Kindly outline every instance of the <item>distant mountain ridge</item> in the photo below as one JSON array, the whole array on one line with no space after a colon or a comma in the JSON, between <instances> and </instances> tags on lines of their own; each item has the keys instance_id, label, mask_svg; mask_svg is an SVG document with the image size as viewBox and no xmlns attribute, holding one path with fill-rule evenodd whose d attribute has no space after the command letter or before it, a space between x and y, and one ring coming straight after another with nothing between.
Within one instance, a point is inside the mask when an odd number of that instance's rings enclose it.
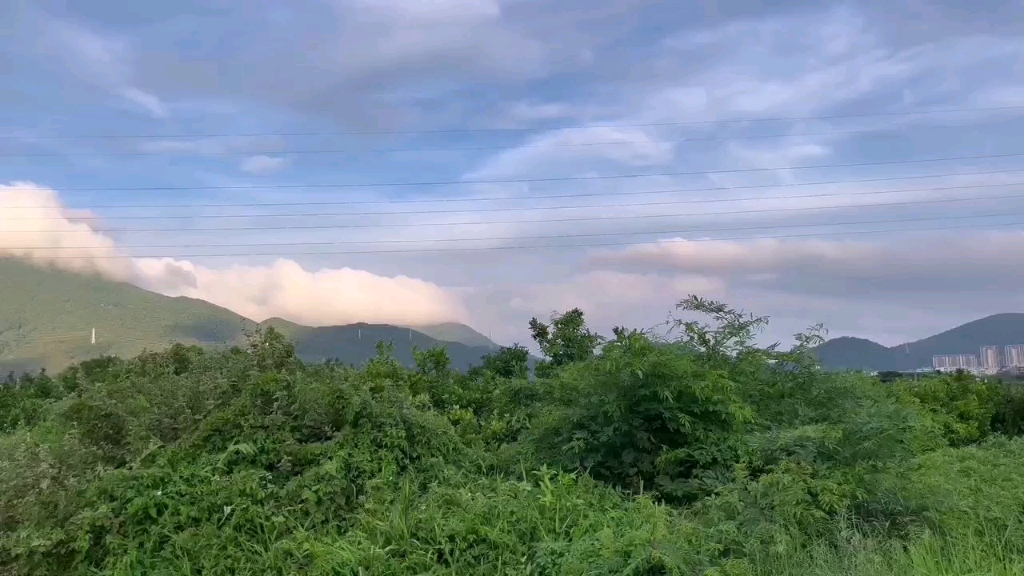
<instances>
[{"instance_id":1,"label":"distant mountain ridge","mask_svg":"<svg viewBox=\"0 0 1024 576\"><path fill-rule=\"evenodd\" d=\"M412 363L412 349L442 346L447 349L455 368L464 369L500 347L470 327L453 322L412 328L388 325L355 324L342 326L308 327L276 318L259 323L208 302L192 298L164 296L126 283L115 282L96 276L40 267L13 258L0 258L0 378L10 371L35 371L42 367L55 371L77 362L100 355L135 356L144 349L160 350L175 342L218 347L244 343L244 331L260 326L275 326L295 343L297 355L305 360L314 361L331 358L358 365L374 357L378 340L393 341L395 357L406 364ZM96 332L96 342L92 343L93 328Z\"/></svg>"},{"instance_id":2,"label":"distant mountain ridge","mask_svg":"<svg viewBox=\"0 0 1024 576\"><path fill-rule=\"evenodd\" d=\"M978 354L982 346L1024 344L1024 313L1003 313L985 317L920 340L891 347L887 347L866 339L849 337L841 337L830 340L817 347L814 351L823 367L834 370L857 369L880 371L902 371L932 367L932 356L951 354Z\"/></svg>"},{"instance_id":3,"label":"distant mountain ridge","mask_svg":"<svg viewBox=\"0 0 1024 576\"><path fill-rule=\"evenodd\" d=\"M488 339L486 346L475 346L452 340L446 340L433 337L420 330L392 325L361 323L334 326L308 327L277 318L272 318L259 324L264 327L274 327L295 344L297 355L306 362L319 362L327 360L336 360L349 364L359 365L376 355L376 344L381 341L394 343L393 353L396 359L408 366L414 362L413 349L425 349L440 345L446 348L454 368L464 370L479 362L483 355L500 348Z\"/></svg>"},{"instance_id":4,"label":"distant mountain ridge","mask_svg":"<svg viewBox=\"0 0 1024 576\"><path fill-rule=\"evenodd\" d=\"M420 332L437 340L448 342L455 342L471 346L496 349L500 347L490 339L465 324L449 322L429 325L411 325L406 327Z\"/></svg>"}]
</instances>

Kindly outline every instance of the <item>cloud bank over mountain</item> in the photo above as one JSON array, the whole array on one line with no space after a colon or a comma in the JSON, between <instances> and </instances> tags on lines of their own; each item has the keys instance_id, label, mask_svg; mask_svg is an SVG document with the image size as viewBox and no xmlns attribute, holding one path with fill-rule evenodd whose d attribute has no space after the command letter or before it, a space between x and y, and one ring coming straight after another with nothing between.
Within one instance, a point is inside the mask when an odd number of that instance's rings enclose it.
<instances>
[{"instance_id":1,"label":"cloud bank over mountain","mask_svg":"<svg viewBox=\"0 0 1024 576\"><path fill-rule=\"evenodd\" d=\"M282 258L263 266L232 265L219 269L197 265L187 260L172 258L132 257L109 236L94 228L97 222L92 214L75 212L64 207L55 191L27 182L19 182L0 187L0 255L7 255L75 272L98 273L113 280L130 283L171 296L185 296L206 300L258 321L277 316L311 326L369 322L416 325L450 321L466 322L466 312L456 297L434 284L406 276L386 277L348 268L308 271L292 260Z\"/></svg>"}]
</instances>

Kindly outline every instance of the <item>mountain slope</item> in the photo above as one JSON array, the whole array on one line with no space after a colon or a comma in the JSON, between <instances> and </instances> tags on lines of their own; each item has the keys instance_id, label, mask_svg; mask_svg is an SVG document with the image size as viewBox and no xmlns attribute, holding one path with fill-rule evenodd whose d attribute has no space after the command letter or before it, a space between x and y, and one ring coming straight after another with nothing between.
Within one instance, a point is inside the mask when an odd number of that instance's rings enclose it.
<instances>
[{"instance_id":1,"label":"mountain slope","mask_svg":"<svg viewBox=\"0 0 1024 576\"><path fill-rule=\"evenodd\" d=\"M835 370L859 369L878 370L891 370L895 359L892 349L866 339L851 337L841 337L827 341L814 350L823 367Z\"/></svg>"},{"instance_id":2,"label":"mountain slope","mask_svg":"<svg viewBox=\"0 0 1024 576\"><path fill-rule=\"evenodd\" d=\"M24 367L58 369L80 360L101 355L133 356L145 348L158 349L177 341L189 344L223 344L241 341L243 330L256 324L228 310L200 300L162 296L128 284L112 282L101 277L40 268L14 259L0 259L0 363ZM96 332L96 344L90 344L93 328Z\"/></svg>"},{"instance_id":3,"label":"mountain slope","mask_svg":"<svg viewBox=\"0 0 1024 576\"><path fill-rule=\"evenodd\" d=\"M838 338L824 343L815 350L823 366L830 369L907 370L931 367L933 356L949 354L978 354L981 346L992 345L1024 344L1024 313L1003 313L982 318L920 340L888 348L868 340L856 338Z\"/></svg>"},{"instance_id":4,"label":"mountain slope","mask_svg":"<svg viewBox=\"0 0 1024 576\"><path fill-rule=\"evenodd\" d=\"M446 347L454 368L464 370L479 362L483 355L491 351L492 347L471 346L458 342L440 340L413 329L389 325L360 323L348 325L320 327L306 327L275 318L264 322L263 326L273 326L295 344L296 354L305 361L314 362L335 359L347 364L359 365L376 355L376 346L379 341L394 343L393 353L395 358L407 365L413 365L413 347L423 350L439 345Z\"/></svg>"},{"instance_id":5,"label":"mountain slope","mask_svg":"<svg viewBox=\"0 0 1024 576\"><path fill-rule=\"evenodd\" d=\"M58 370L76 362L101 355L134 356L146 349L162 349L175 342L208 346L226 346L244 342L244 331L254 329L258 324L231 311L201 300L160 295L129 284L113 282L100 277L37 267L18 260L0 258L0 377L11 371ZM262 324L278 328L294 342L298 356L310 361L332 358L358 365L373 357L377 340L393 341L395 356L404 363L412 363L412 346L424 349L439 345L447 348L455 366L461 370L495 348L494 344L468 327L460 325L443 325L448 335L472 339L474 333L490 345L473 346L437 339L416 330L389 325L358 325L312 328L279 319L271 319ZM91 343L92 329L96 330L96 344Z\"/></svg>"},{"instance_id":6,"label":"mountain slope","mask_svg":"<svg viewBox=\"0 0 1024 576\"><path fill-rule=\"evenodd\" d=\"M407 326L410 328L437 340L460 343L468 346L498 349L500 347L487 337L466 325L458 323L442 323L422 326Z\"/></svg>"}]
</instances>

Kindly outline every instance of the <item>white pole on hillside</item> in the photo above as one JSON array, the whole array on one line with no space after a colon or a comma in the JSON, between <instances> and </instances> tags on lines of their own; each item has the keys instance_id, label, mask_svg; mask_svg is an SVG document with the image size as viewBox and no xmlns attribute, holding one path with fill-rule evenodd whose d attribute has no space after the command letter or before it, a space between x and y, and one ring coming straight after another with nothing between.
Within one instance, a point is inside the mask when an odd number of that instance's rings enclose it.
<instances>
[{"instance_id":1,"label":"white pole on hillside","mask_svg":"<svg viewBox=\"0 0 1024 576\"><path fill-rule=\"evenodd\" d=\"M96 344L96 333L95 328L92 328L91 339L91 344L94 345Z\"/></svg>"},{"instance_id":2,"label":"white pole on hillside","mask_svg":"<svg viewBox=\"0 0 1024 576\"><path fill-rule=\"evenodd\" d=\"M361 340L361 329L357 329L357 339Z\"/></svg>"}]
</instances>

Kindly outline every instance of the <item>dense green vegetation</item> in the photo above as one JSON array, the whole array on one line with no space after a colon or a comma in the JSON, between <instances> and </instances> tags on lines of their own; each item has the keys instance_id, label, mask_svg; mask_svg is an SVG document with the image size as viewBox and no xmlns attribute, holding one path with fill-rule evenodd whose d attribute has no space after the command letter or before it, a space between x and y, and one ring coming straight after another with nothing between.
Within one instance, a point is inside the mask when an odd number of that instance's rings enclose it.
<instances>
[{"instance_id":1,"label":"dense green vegetation","mask_svg":"<svg viewBox=\"0 0 1024 576\"><path fill-rule=\"evenodd\" d=\"M718 303L689 298L680 307L710 316L708 323L680 322L672 340L620 328L607 340L589 332L578 309L529 327L547 358L529 375L525 347L502 348L466 374L453 371L444 349L418 351L415 369L404 368L384 345L362 370L336 364L305 365L285 338L273 329L251 335L247 346L216 353L183 344L128 360L109 358L84 362L56 376L25 376L0 390L0 574L253 574L488 574L769 575L1024 574L1024 440L1020 439L1024 402L1015 391L962 374L883 384L867 375L822 372L813 361L814 333L800 336L794 349L758 348L751 342L766 320L741 315Z\"/></svg>"},{"instance_id":2,"label":"dense green vegetation","mask_svg":"<svg viewBox=\"0 0 1024 576\"><path fill-rule=\"evenodd\" d=\"M148 291L130 284L113 282L97 275L75 273L42 267L16 259L0 257L0 366L0 370L35 371L42 367L55 372L78 362L106 355L133 357L147 350L161 350L175 343L213 347L244 345L243 331L258 328L257 322L205 301L189 298L174 298ZM448 323L411 328L386 325L356 325L309 327L274 318L262 322L263 327L273 326L295 344L297 356L311 362L330 358L360 366L374 356L376 341L382 340L394 342L394 356L404 364L413 365L412 347L426 348L443 345L447 349L454 367L464 369L498 346L466 325ZM93 328L97 337L95 345L91 341Z\"/></svg>"}]
</instances>

